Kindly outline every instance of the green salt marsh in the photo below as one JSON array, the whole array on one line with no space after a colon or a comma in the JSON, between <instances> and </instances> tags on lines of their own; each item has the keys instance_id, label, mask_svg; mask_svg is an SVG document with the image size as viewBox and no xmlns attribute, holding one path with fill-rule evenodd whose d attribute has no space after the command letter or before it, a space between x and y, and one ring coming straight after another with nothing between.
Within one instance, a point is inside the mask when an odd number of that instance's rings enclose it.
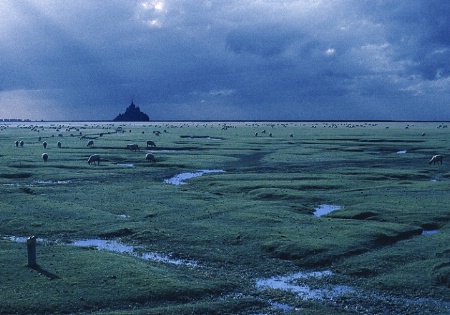
<instances>
[{"instance_id":1,"label":"green salt marsh","mask_svg":"<svg viewBox=\"0 0 450 315\"><path fill-rule=\"evenodd\" d=\"M0 125L0 284L1 314L93 313L98 314L276 314L280 313L329 314L446 314L450 312L450 208L450 169L447 162L449 132L443 122L394 122L164 122L121 124L117 123L38 123ZM68 246L79 240L107 240L135 247L136 255L99 249L94 246ZM11 237L38 236L36 269L27 267L26 244ZM298 293L295 286L325 292L337 286L351 289L319 298L306 298ZM287 289L257 286L258 280L288 277ZM141 258L145 252L182 261L196 261L194 266ZM294 273L327 271L327 277L289 278ZM429 165L428 161L435 153L444 155L444 164ZM182 174L198 174L184 179L182 186L168 181ZM101 155L100 165L88 165L87 160L92 153ZM321 216L313 214L322 206L336 210ZM144 159L148 151L155 155L155 164ZM126 149L131 142L139 145L137 152ZM154 140L156 147L146 147L146 140ZM49 157L45 163L40 155L45 152ZM89 140L95 141L93 147L86 146ZM14 144L22 139L23 147ZM42 141L49 143L44 150Z\"/></svg>"}]
</instances>

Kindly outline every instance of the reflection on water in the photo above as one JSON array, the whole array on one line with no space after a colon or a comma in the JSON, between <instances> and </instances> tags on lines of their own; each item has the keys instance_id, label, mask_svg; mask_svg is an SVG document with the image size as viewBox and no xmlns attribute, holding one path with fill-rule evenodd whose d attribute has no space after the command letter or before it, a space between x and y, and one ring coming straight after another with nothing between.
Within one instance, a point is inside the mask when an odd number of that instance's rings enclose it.
<instances>
[{"instance_id":1,"label":"reflection on water","mask_svg":"<svg viewBox=\"0 0 450 315\"><path fill-rule=\"evenodd\" d=\"M74 181L72 180L54 180L56 181L50 180L45 181L43 180L35 180L28 184L16 183L1 184L3 185L1 186L15 186L19 187L22 186L28 187L32 187L40 185L64 185L74 183Z\"/></svg>"},{"instance_id":2,"label":"reflection on water","mask_svg":"<svg viewBox=\"0 0 450 315\"><path fill-rule=\"evenodd\" d=\"M275 290L288 291L294 293L303 299L308 300L321 300L334 298L346 294L354 292L354 289L343 285L331 285L320 288L312 288L303 282L307 280L313 278L317 279L332 276L332 272L328 270L324 271L300 272L286 276L273 277L266 279L258 279L256 282L256 288L260 290L270 289Z\"/></svg>"},{"instance_id":3,"label":"reflection on water","mask_svg":"<svg viewBox=\"0 0 450 315\"><path fill-rule=\"evenodd\" d=\"M103 250L113 252L130 255L144 260L148 260L172 264L181 265L186 265L194 267L198 265L194 261L178 259L173 258L167 255L164 255L151 252L142 252L138 251L143 247L123 244L113 240L89 239L85 240L80 240L67 244L70 245L84 247L95 247L99 250Z\"/></svg>"},{"instance_id":4,"label":"reflection on water","mask_svg":"<svg viewBox=\"0 0 450 315\"><path fill-rule=\"evenodd\" d=\"M26 243L28 238L29 237L27 237L10 236L6 237L5 238L5 239L20 243ZM46 243L46 241L45 240L41 238L37 238L36 241L42 243Z\"/></svg>"},{"instance_id":5,"label":"reflection on water","mask_svg":"<svg viewBox=\"0 0 450 315\"><path fill-rule=\"evenodd\" d=\"M422 233L422 235L434 235L439 233L439 231L437 230L423 230Z\"/></svg>"},{"instance_id":6,"label":"reflection on water","mask_svg":"<svg viewBox=\"0 0 450 315\"><path fill-rule=\"evenodd\" d=\"M87 247L93 247L97 249L116 253L125 254L145 260L179 265L183 265L193 267L198 267L197 263L194 261L174 258L169 255L165 255L151 252L141 252L142 247L120 243L114 240L92 239L86 239L82 240L78 240L68 243L63 243L70 246ZM27 243L27 237L10 236L4 238L13 241L23 243ZM44 244L49 244L50 242L42 238L38 238L37 241ZM61 244L61 242L52 242L55 243Z\"/></svg>"},{"instance_id":7,"label":"reflection on water","mask_svg":"<svg viewBox=\"0 0 450 315\"><path fill-rule=\"evenodd\" d=\"M91 239L88 239L84 240L78 240L67 244L69 245L83 247L95 247L100 250L104 250L113 252L122 253L133 254L134 252L135 246L127 245L119 243L115 241L109 240Z\"/></svg>"},{"instance_id":8,"label":"reflection on water","mask_svg":"<svg viewBox=\"0 0 450 315\"><path fill-rule=\"evenodd\" d=\"M448 181L448 179L444 177L438 176L432 176L431 181L435 182Z\"/></svg>"},{"instance_id":9,"label":"reflection on water","mask_svg":"<svg viewBox=\"0 0 450 315\"><path fill-rule=\"evenodd\" d=\"M189 152L188 150L184 150L180 149L181 150L173 149L163 149L159 150L153 149L155 150L143 150L144 152L149 153L176 153Z\"/></svg>"},{"instance_id":10,"label":"reflection on water","mask_svg":"<svg viewBox=\"0 0 450 315\"><path fill-rule=\"evenodd\" d=\"M221 173L226 172L223 170L200 170L196 172L191 172L181 173L176 175L171 178L167 179L164 179L164 183L166 183L174 185L182 185L186 184L186 180L202 176L205 174L214 173Z\"/></svg>"},{"instance_id":11,"label":"reflection on water","mask_svg":"<svg viewBox=\"0 0 450 315\"><path fill-rule=\"evenodd\" d=\"M33 181L34 184L43 185L57 185L68 184L72 182L73 181L67 180L49 181L35 180L37 181Z\"/></svg>"},{"instance_id":12,"label":"reflection on water","mask_svg":"<svg viewBox=\"0 0 450 315\"><path fill-rule=\"evenodd\" d=\"M283 311L286 312L296 309L293 306L282 303L269 301L272 308L274 309L278 309Z\"/></svg>"},{"instance_id":13,"label":"reflection on water","mask_svg":"<svg viewBox=\"0 0 450 315\"><path fill-rule=\"evenodd\" d=\"M318 217L320 217L328 214L334 211L342 209L342 207L337 205L320 204L316 209L315 207L314 215Z\"/></svg>"}]
</instances>

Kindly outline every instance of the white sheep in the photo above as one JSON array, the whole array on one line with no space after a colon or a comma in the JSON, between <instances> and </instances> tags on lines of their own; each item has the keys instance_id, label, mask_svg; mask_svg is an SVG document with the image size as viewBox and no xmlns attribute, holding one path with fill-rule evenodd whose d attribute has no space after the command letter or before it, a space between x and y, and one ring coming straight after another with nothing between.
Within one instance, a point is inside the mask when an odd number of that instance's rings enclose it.
<instances>
[{"instance_id":1,"label":"white sheep","mask_svg":"<svg viewBox=\"0 0 450 315\"><path fill-rule=\"evenodd\" d=\"M147 149L150 145L152 147L156 147L156 145L154 141L148 140L147 143Z\"/></svg>"},{"instance_id":2,"label":"white sheep","mask_svg":"<svg viewBox=\"0 0 450 315\"><path fill-rule=\"evenodd\" d=\"M127 145L127 149L134 150L132 151L136 151L140 148L139 147L138 145L133 143L134 144L129 144Z\"/></svg>"},{"instance_id":3,"label":"white sheep","mask_svg":"<svg viewBox=\"0 0 450 315\"><path fill-rule=\"evenodd\" d=\"M147 161L156 162L155 156L153 154L149 153L147 153L145 158L146 158Z\"/></svg>"},{"instance_id":4,"label":"white sheep","mask_svg":"<svg viewBox=\"0 0 450 315\"><path fill-rule=\"evenodd\" d=\"M94 141L93 140L89 140L87 144L87 147L93 147L94 145Z\"/></svg>"},{"instance_id":5,"label":"white sheep","mask_svg":"<svg viewBox=\"0 0 450 315\"><path fill-rule=\"evenodd\" d=\"M441 155L434 155L430 160L428 163L429 165L438 163L442 164L443 158L443 156Z\"/></svg>"},{"instance_id":6,"label":"white sheep","mask_svg":"<svg viewBox=\"0 0 450 315\"><path fill-rule=\"evenodd\" d=\"M100 162L100 155L96 154L91 155L88 159L88 164L94 163L94 166L96 161L98 166Z\"/></svg>"},{"instance_id":7,"label":"white sheep","mask_svg":"<svg viewBox=\"0 0 450 315\"><path fill-rule=\"evenodd\" d=\"M47 162L48 158L48 154L47 153L43 153L42 156L43 161L46 162Z\"/></svg>"}]
</instances>

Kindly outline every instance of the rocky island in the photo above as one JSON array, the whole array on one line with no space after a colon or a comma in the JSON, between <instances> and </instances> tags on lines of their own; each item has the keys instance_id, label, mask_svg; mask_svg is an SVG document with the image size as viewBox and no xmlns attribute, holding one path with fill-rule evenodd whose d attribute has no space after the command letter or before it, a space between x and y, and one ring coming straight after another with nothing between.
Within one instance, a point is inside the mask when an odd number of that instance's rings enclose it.
<instances>
[{"instance_id":1,"label":"rocky island","mask_svg":"<svg viewBox=\"0 0 450 315\"><path fill-rule=\"evenodd\" d=\"M119 114L116 118L113 119L113 121L120 122L134 122L149 121L149 116L141 111L140 108L135 105L132 100L132 102L131 103L123 114Z\"/></svg>"}]
</instances>

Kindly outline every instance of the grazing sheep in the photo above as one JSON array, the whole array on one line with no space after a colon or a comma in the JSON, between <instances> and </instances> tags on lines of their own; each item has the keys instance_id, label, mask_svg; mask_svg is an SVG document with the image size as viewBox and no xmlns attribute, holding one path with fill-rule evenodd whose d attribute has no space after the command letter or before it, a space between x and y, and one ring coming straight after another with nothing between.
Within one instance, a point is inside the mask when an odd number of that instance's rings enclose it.
<instances>
[{"instance_id":1,"label":"grazing sheep","mask_svg":"<svg viewBox=\"0 0 450 315\"><path fill-rule=\"evenodd\" d=\"M47 143L45 140L42 144L44 148L47 148Z\"/></svg>"},{"instance_id":2,"label":"grazing sheep","mask_svg":"<svg viewBox=\"0 0 450 315\"><path fill-rule=\"evenodd\" d=\"M259 136L258 135L257 131L256 133L255 131L255 137Z\"/></svg>"},{"instance_id":3,"label":"grazing sheep","mask_svg":"<svg viewBox=\"0 0 450 315\"><path fill-rule=\"evenodd\" d=\"M94 145L94 141L93 140L89 140L87 144L87 147L93 147Z\"/></svg>"},{"instance_id":4,"label":"grazing sheep","mask_svg":"<svg viewBox=\"0 0 450 315\"><path fill-rule=\"evenodd\" d=\"M154 141L149 140L148 142L147 140L147 149L150 145L152 147L156 147L156 145Z\"/></svg>"},{"instance_id":5,"label":"grazing sheep","mask_svg":"<svg viewBox=\"0 0 450 315\"><path fill-rule=\"evenodd\" d=\"M24 142L22 139L19 143L20 147L23 147L24 146Z\"/></svg>"},{"instance_id":6,"label":"grazing sheep","mask_svg":"<svg viewBox=\"0 0 450 315\"><path fill-rule=\"evenodd\" d=\"M156 162L155 156L153 154L149 153L147 153L145 158L146 158L147 161Z\"/></svg>"},{"instance_id":7,"label":"grazing sheep","mask_svg":"<svg viewBox=\"0 0 450 315\"><path fill-rule=\"evenodd\" d=\"M15 141L15 146L18 147L19 145L19 141Z\"/></svg>"},{"instance_id":8,"label":"grazing sheep","mask_svg":"<svg viewBox=\"0 0 450 315\"><path fill-rule=\"evenodd\" d=\"M439 165L439 162L442 166L443 156L441 155L435 155L430 159L431 160L427 163L431 165L432 163L434 164L438 163Z\"/></svg>"},{"instance_id":9,"label":"grazing sheep","mask_svg":"<svg viewBox=\"0 0 450 315\"><path fill-rule=\"evenodd\" d=\"M57 147L60 148L62 147L62 145L60 141L57 142Z\"/></svg>"},{"instance_id":10,"label":"grazing sheep","mask_svg":"<svg viewBox=\"0 0 450 315\"><path fill-rule=\"evenodd\" d=\"M134 150L132 151L137 151L139 148L140 147L136 144L128 144L127 147L127 149Z\"/></svg>"},{"instance_id":11,"label":"grazing sheep","mask_svg":"<svg viewBox=\"0 0 450 315\"><path fill-rule=\"evenodd\" d=\"M48 154L47 153L43 153L42 156L43 161L46 162L47 162L48 158Z\"/></svg>"},{"instance_id":12,"label":"grazing sheep","mask_svg":"<svg viewBox=\"0 0 450 315\"><path fill-rule=\"evenodd\" d=\"M90 156L88 160L88 164L91 165L89 164L94 163L94 166L96 161L98 166L100 162L100 155L96 154L94 154Z\"/></svg>"}]
</instances>

